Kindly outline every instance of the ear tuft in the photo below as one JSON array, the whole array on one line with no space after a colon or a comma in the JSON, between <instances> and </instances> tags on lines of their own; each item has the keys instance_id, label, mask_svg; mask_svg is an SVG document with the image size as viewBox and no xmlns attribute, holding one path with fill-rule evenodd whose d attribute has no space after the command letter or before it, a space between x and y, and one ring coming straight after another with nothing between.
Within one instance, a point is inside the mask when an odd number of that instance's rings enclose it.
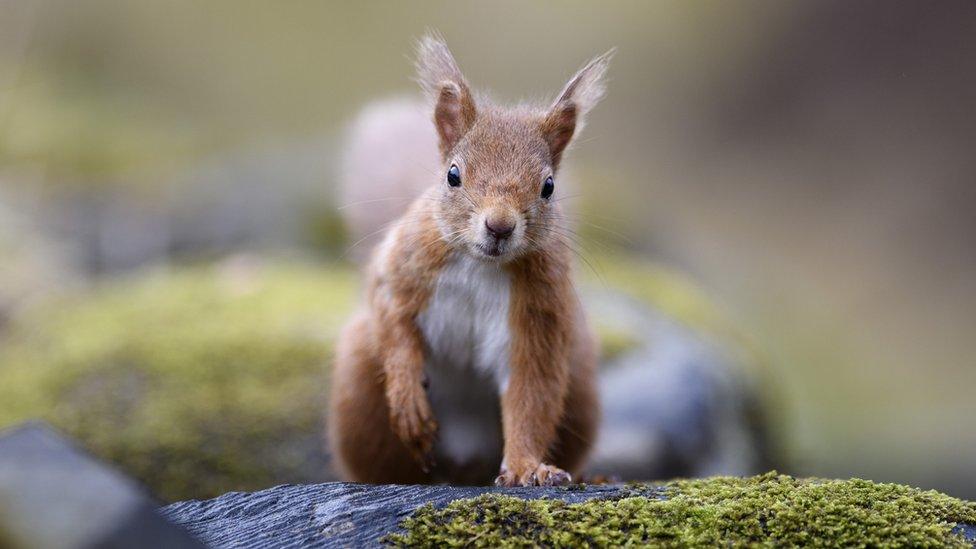
<instances>
[{"instance_id":1,"label":"ear tuft","mask_svg":"<svg viewBox=\"0 0 976 549\"><path fill-rule=\"evenodd\" d=\"M472 94L454 58L441 36L431 32L418 42L416 64L419 84L434 104L434 120L440 139L440 148L442 155L446 156L474 123L477 112Z\"/></svg>"},{"instance_id":2,"label":"ear tuft","mask_svg":"<svg viewBox=\"0 0 976 549\"><path fill-rule=\"evenodd\" d=\"M563 153L575 134L579 133L584 124L586 114L604 97L606 90L605 77L610 61L615 53L615 48L591 60L570 79L546 114L541 128L551 149L554 164L558 164Z\"/></svg>"},{"instance_id":3,"label":"ear tuft","mask_svg":"<svg viewBox=\"0 0 976 549\"><path fill-rule=\"evenodd\" d=\"M568 101L575 104L579 112L580 117L584 116L604 97L606 90L605 78L610 62L616 51L614 48L590 61L573 76L563 89L554 103L553 107L562 102Z\"/></svg>"},{"instance_id":4,"label":"ear tuft","mask_svg":"<svg viewBox=\"0 0 976 549\"><path fill-rule=\"evenodd\" d=\"M416 69L419 82L424 91L434 97L439 93L441 84L446 81L459 83L465 80L454 58L440 34L432 31L426 35L417 42L417 50Z\"/></svg>"}]
</instances>

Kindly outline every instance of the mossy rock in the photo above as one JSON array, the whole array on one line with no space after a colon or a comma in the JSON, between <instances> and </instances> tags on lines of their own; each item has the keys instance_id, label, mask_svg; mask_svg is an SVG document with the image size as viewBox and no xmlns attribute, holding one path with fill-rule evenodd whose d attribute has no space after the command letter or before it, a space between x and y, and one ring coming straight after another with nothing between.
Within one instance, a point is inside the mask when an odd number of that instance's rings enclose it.
<instances>
[{"instance_id":1,"label":"mossy rock","mask_svg":"<svg viewBox=\"0 0 976 549\"><path fill-rule=\"evenodd\" d=\"M626 546L697 547L970 547L976 538L976 505L937 492L860 480L798 479L773 472L749 478L723 477L650 484L524 488L327 484L281 486L255 493L231 493L212 500L179 502L160 509L163 515L207 543L223 546L301 547L371 547L381 545L432 547L607 547Z\"/></svg>"},{"instance_id":2,"label":"mossy rock","mask_svg":"<svg viewBox=\"0 0 976 549\"><path fill-rule=\"evenodd\" d=\"M155 271L107 282L89 292L48 302L15 318L0 343L0 428L33 418L43 419L75 438L95 454L121 467L165 500L212 497L231 490L254 490L280 483L332 481L323 440L328 373L334 339L358 300L359 276L350 265L271 261L239 256L213 265ZM666 276L649 264L612 257L600 263L607 277L600 287L629 292L665 314L703 325L714 322L703 299L677 276ZM595 319L611 360L641 343L641 334Z\"/></svg>"},{"instance_id":3,"label":"mossy rock","mask_svg":"<svg viewBox=\"0 0 976 549\"><path fill-rule=\"evenodd\" d=\"M294 265L271 267L239 261L215 267L191 268L175 272L159 272L106 285L86 295L51 303L18 319L0 345L0 427L32 418L42 418L79 440L95 454L114 463L147 484L160 497L170 500L191 497L211 497L229 490L252 490L278 483L327 479L327 460L321 443L327 366L335 336L351 308L356 294L355 276L348 269Z\"/></svg>"},{"instance_id":4,"label":"mossy rock","mask_svg":"<svg viewBox=\"0 0 976 549\"><path fill-rule=\"evenodd\" d=\"M585 546L732 547L973 547L957 524L976 524L976 505L933 491L923 491L898 484L879 484L863 480L838 480L800 479L772 473L752 478L722 477L671 482L662 487L632 486L611 497L600 497L576 504L557 499L529 499L508 495L490 494L455 501L440 509L428 503L401 524L406 532L386 536L386 543L406 547L458 546L477 547L572 547Z\"/></svg>"}]
</instances>

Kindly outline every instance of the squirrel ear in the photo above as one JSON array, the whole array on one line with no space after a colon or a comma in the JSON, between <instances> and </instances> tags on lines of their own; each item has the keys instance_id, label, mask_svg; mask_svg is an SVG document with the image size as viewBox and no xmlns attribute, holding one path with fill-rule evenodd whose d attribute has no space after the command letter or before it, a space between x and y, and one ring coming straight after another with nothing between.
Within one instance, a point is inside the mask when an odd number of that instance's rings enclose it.
<instances>
[{"instance_id":1,"label":"squirrel ear","mask_svg":"<svg viewBox=\"0 0 976 549\"><path fill-rule=\"evenodd\" d=\"M434 113L434 121L440 140L439 144L442 155L446 156L474 123L477 112L472 94L453 56L440 36L432 33L426 36L418 42L417 69L419 83L435 104Z\"/></svg>"},{"instance_id":2,"label":"squirrel ear","mask_svg":"<svg viewBox=\"0 0 976 549\"><path fill-rule=\"evenodd\" d=\"M574 136L583 127L586 114L601 100L605 93L605 75L615 49L611 50L591 60L570 79L544 117L542 124L542 131L551 151L554 166L558 165L563 152Z\"/></svg>"}]
</instances>

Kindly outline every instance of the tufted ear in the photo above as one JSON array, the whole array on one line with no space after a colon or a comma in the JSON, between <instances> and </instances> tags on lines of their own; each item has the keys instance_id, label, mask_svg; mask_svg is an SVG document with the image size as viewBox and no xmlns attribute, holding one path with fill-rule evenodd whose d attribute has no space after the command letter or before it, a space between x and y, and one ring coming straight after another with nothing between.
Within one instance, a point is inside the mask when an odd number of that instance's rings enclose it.
<instances>
[{"instance_id":1,"label":"tufted ear","mask_svg":"<svg viewBox=\"0 0 976 549\"><path fill-rule=\"evenodd\" d=\"M550 149L554 166L558 165L564 151L573 138L583 127L586 114L601 100L605 93L605 74L615 50L610 51L590 61L570 79L544 117L541 129Z\"/></svg>"},{"instance_id":2,"label":"tufted ear","mask_svg":"<svg viewBox=\"0 0 976 549\"><path fill-rule=\"evenodd\" d=\"M447 156L461 138L473 125L477 115L477 111L473 96L453 56L441 37L430 33L418 43L417 65L418 79L423 89L431 98L434 104L434 121L439 137L439 145L442 156Z\"/></svg>"}]
</instances>

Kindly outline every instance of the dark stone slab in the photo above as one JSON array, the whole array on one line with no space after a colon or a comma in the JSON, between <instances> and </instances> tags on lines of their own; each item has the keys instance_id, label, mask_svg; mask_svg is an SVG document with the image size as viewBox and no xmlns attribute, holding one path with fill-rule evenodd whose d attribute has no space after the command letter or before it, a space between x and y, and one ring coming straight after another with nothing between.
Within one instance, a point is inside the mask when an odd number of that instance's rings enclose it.
<instances>
[{"instance_id":1,"label":"dark stone slab","mask_svg":"<svg viewBox=\"0 0 976 549\"><path fill-rule=\"evenodd\" d=\"M976 525L962 524L956 526L954 530L960 533L969 540L974 542L974 546L976 546Z\"/></svg>"},{"instance_id":2,"label":"dark stone slab","mask_svg":"<svg viewBox=\"0 0 976 549\"><path fill-rule=\"evenodd\" d=\"M722 475L745 476L785 465L777 462L769 438L761 392L755 373L742 358L736 356L736 347L698 329L693 329L660 310L613 290L587 288L583 296L590 314L615 332L628 334L634 346L603 363L598 377L603 418L586 470L587 474L629 480L641 480Z\"/></svg>"},{"instance_id":3,"label":"dark stone slab","mask_svg":"<svg viewBox=\"0 0 976 549\"><path fill-rule=\"evenodd\" d=\"M179 502L162 508L160 512L172 522L182 525L199 538L214 547L258 547L267 548L375 546L384 535L396 530L399 522L417 508L427 503L442 506L457 499L474 497L486 493L502 493L527 498L551 497L576 502L617 493L621 489L610 486L598 486L582 489L550 488L516 488L384 485L376 486L347 483L327 483L310 485L284 485L253 493L232 492L211 500Z\"/></svg>"},{"instance_id":4,"label":"dark stone slab","mask_svg":"<svg viewBox=\"0 0 976 549\"><path fill-rule=\"evenodd\" d=\"M376 546L384 535L397 530L399 522L425 503L443 506L456 499L474 497L486 493L503 493L525 498L557 498L572 503L619 494L624 489L619 486L590 486L585 489L541 488L505 489L490 487L413 486L391 485L374 486L346 483L327 483L311 485L284 485L253 493L233 492L211 500L179 502L162 508L160 512L172 522L182 525L199 538L214 547L296 548L301 547L353 547ZM968 539L976 541L976 528L966 525L959 528Z\"/></svg>"},{"instance_id":5,"label":"dark stone slab","mask_svg":"<svg viewBox=\"0 0 976 549\"><path fill-rule=\"evenodd\" d=\"M139 485L95 460L41 423L32 423L0 434L0 546L39 548L135 547L198 548L203 546L180 528L169 523L158 514L156 502L147 496Z\"/></svg>"}]
</instances>

